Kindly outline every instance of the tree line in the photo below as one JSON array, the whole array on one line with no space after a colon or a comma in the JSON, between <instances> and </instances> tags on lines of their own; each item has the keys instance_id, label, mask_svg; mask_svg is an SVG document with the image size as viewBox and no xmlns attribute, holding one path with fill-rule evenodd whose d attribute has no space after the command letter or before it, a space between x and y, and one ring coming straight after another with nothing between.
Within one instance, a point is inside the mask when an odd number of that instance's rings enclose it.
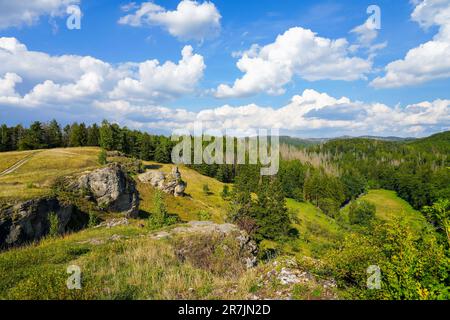
<instances>
[{"instance_id":1,"label":"tree line","mask_svg":"<svg viewBox=\"0 0 450 320\"><path fill-rule=\"evenodd\" d=\"M66 147L74 147L97 146L107 150L116 150L133 157L149 161L155 161L163 163L167 163L171 162L171 152L174 145L170 139L161 135L153 135L135 130L131 130L126 127L121 127L117 124L112 124L105 120L99 125L96 124L88 125L76 122L62 127L55 119L47 123L35 121L27 128L19 124L15 126L9 127L4 124L0 126L0 152L9 151L18 151Z\"/></svg>"}]
</instances>

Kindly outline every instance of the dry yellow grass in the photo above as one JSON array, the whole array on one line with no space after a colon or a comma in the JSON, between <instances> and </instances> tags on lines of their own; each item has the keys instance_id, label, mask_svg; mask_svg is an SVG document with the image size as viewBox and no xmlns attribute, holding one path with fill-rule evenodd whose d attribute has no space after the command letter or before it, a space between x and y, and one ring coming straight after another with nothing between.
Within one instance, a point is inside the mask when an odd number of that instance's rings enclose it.
<instances>
[{"instance_id":1,"label":"dry yellow grass","mask_svg":"<svg viewBox=\"0 0 450 320\"><path fill-rule=\"evenodd\" d=\"M57 149L41 150L35 153L21 166L14 171L4 176L0 177L0 199L5 198L28 199L37 196L44 195L49 192L52 184L58 177L74 174L98 167L97 157L100 149L93 147L75 148ZM20 158L23 153L22 159L31 153L26 151L24 152L8 153L2 154L3 160L11 163L15 159Z\"/></svg>"},{"instance_id":2,"label":"dry yellow grass","mask_svg":"<svg viewBox=\"0 0 450 320\"><path fill-rule=\"evenodd\" d=\"M186 262L182 262L177 258L172 242L168 240L154 240L148 236L148 231L136 226L138 221L133 221L131 225L108 229L89 229L57 239L46 239L37 244L0 253L0 272L9 276L0 278L0 299L150 299L247 299L251 289L258 282L258 269L244 271L239 274L228 275L213 274L207 270L196 267ZM82 290L67 290L66 283L67 276L66 269L70 265L78 265L82 273ZM120 238L114 241L109 240L113 234ZM106 240L100 243L93 243L92 240Z\"/></svg>"},{"instance_id":3,"label":"dry yellow grass","mask_svg":"<svg viewBox=\"0 0 450 320\"><path fill-rule=\"evenodd\" d=\"M7 169L19 161L23 159L31 154L36 151L24 151L22 152L6 152L0 153L0 173Z\"/></svg>"},{"instance_id":4,"label":"dry yellow grass","mask_svg":"<svg viewBox=\"0 0 450 320\"><path fill-rule=\"evenodd\" d=\"M187 221L200 219L198 215L201 211L208 212L211 216L211 220L218 222L223 222L228 208L227 202L222 199L220 195L223 189L224 184L212 178L204 176L192 169L180 165L179 169L183 180L187 182L186 197L178 198L170 196L165 196L166 204L170 213L179 215L181 219ZM151 186L138 183L138 188L141 195L141 210L151 213L153 209L153 201L155 189ZM160 164L153 162L144 162L147 168L162 171L169 174L174 165L166 164ZM211 194L205 195L203 191L203 187L207 183Z\"/></svg>"}]
</instances>

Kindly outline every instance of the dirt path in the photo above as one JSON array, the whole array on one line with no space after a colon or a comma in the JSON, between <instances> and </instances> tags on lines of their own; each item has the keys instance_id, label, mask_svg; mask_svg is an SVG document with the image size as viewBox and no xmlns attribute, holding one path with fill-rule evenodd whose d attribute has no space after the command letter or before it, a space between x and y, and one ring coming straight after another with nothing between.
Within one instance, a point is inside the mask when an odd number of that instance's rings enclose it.
<instances>
[{"instance_id":1,"label":"dirt path","mask_svg":"<svg viewBox=\"0 0 450 320\"><path fill-rule=\"evenodd\" d=\"M0 177L6 176L7 175L13 172L29 161L33 156L40 152L41 151L39 151L31 153L11 166L5 170L1 172L0 173Z\"/></svg>"}]
</instances>

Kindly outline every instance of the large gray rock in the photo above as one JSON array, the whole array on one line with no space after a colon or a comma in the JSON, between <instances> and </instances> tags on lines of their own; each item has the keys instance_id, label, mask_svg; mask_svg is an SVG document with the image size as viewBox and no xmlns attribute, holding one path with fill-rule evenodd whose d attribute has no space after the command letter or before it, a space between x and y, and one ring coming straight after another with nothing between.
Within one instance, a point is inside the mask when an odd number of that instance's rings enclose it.
<instances>
[{"instance_id":1,"label":"large gray rock","mask_svg":"<svg viewBox=\"0 0 450 320\"><path fill-rule=\"evenodd\" d=\"M135 217L138 215L139 207L139 194L136 188L134 180L130 178L126 172L117 164L112 164L107 167L96 170L81 176L72 186L79 189L85 193L92 196L99 206L109 211L123 213L129 217Z\"/></svg>"},{"instance_id":2,"label":"large gray rock","mask_svg":"<svg viewBox=\"0 0 450 320\"><path fill-rule=\"evenodd\" d=\"M250 238L246 232L240 229L236 225L230 224L219 224L209 221L192 221L188 223L170 230L158 232L151 235L152 238L157 239L170 238L179 236L184 237L206 235L217 236L211 238L222 240L226 238L231 238L237 242L239 249L239 259L247 268L251 268L255 266L257 261L257 244ZM190 241L183 241L184 244L177 253L179 255L189 255L191 250L196 250L196 247L192 247ZM226 246L225 242L223 245Z\"/></svg>"},{"instance_id":3,"label":"large gray rock","mask_svg":"<svg viewBox=\"0 0 450 320\"><path fill-rule=\"evenodd\" d=\"M147 183L158 189L159 189L168 194L170 194L176 197L184 197L187 184L181 179L181 175L177 167L173 167L171 174L167 175L160 171L150 170L138 176L138 179L143 183Z\"/></svg>"},{"instance_id":4,"label":"large gray rock","mask_svg":"<svg viewBox=\"0 0 450 320\"><path fill-rule=\"evenodd\" d=\"M0 248L4 249L39 240L49 233L50 226L49 217L50 213L55 213L58 218L58 231L61 234L71 231L76 231L85 227L89 219L88 215L78 210L75 206L68 204L63 204L56 198L51 197L49 198L40 198L18 203L6 209L0 210Z\"/></svg>"}]
</instances>

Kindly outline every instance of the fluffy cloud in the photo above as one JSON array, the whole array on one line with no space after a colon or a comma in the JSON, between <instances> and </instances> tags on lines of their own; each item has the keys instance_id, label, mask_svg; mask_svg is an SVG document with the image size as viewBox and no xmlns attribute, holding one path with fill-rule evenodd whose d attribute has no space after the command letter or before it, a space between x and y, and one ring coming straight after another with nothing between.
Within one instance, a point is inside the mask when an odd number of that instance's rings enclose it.
<instances>
[{"instance_id":1,"label":"fluffy cloud","mask_svg":"<svg viewBox=\"0 0 450 320\"><path fill-rule=\"evenodd\" d=\"M211 2L206 1L200 4L196 1L188 0L182 0L174 11L169 11L162 7L151 2L145 2L133 13L120 18L119 23L136 27L147 25L154 25L159 26L165 29L172 35L183 41L192 40L198 40L202 41L217 36L220 30L220 24L221 16L215 5ZM135 7L128 5L122 8L126 11L128 11Z\"/></svg>"},{"instance_id":2,"label":"fluffy cloud","mask_svg":"<svg viewBox=\"0 0 450 320\"><path fill-rule=\"evenodd\" d=\"M362 48L367 49L371 53L384 48L387 46L387 42L379 43L374 43L378 36L378 31L373 24L373 23L370 17L365 23L354 28L350 32L356 35L358 43L351 46L350 48L353 52Z\"/></svg>"},{"instance_id":3,"label":"fluffy cloud","mask_svg":"<svg viewBox=\"0 0 450 320\"><path fill-rule=\"evenodd\" d=\"M163 106L166 100L194 91L205 67L201 56L193 53L192 48L187 45L182 51L182 58L177 63L171 62L160 63L154 59L140 63L128 62L114 66L92 57L74 56L53 56L29 50L15 38L0 38L0 57L7 65L0 64L0 114L22 114L35 120L37 109L40 114L58 114L58 119L70 119L74 121L98 121L105 118L133 128L159 130L170 133L174 129L188 128L192 130L196 121L202 121L205 129L232 129L243 132L259 128L280 128L287 133L320 136L334 136L344 134L360 135L367 134L392 135L421 135L450 128L450 100L427 101L402 107L398 106L392 107L379 103L368 103L352 100L346 97L337 98L314 90L305 90L302 94L292 97L290 103L280 108L252 104L241 106L226 105L215 108L209 108L196 112L183 108L174 109Z\"/></svg>"},{"instance_id":4,"label":"fluffy cloud","mask_svg":"<svg viewBox=\"0 0 450 320\"><path fill-rule=\"evenodd\" d=\"M13 97L17 96L15 89L16 84L22 82L22 78L21 77L14 73L6 73L4 77L0 79L0 96L5 97Z\"/></svg>"},{"instance_id":5,"label":"fluffy cloud","mask_svg":"<svg viewBox=\"0 0 450 320\"><path fill-rule=\"evenodd\" d=\"M244 73L243 77L236 80L232 86L221 84L215 92L216 97L223 98L248 96L261 92L277 95L285 92L284 86L290 82L295 74L309 81L323 80L325 79L350 81L365 78L365 74L370 73L373 62L357 57L350 56L350 47L346 39L333 40L317 36L313 31L298 27L288 29L284 34L278 36L274 43L262 47L254 46L249 50L245 52L237 63L237 67Z\"/></svg>"},{"instance_id":6,"label":"fluffy cloud","mask_svg":"<svg viewBox=\"0 0 450 320\"><path fill-rule=\"evenodd\" d=\"M231 129L235 132L247 133L261 128L266 129L279 128L290 134L297 134L321 136L325 135L334 136L347 134L352 135L367 135L365 134L410 136L420 135L442 130L448 130L450 126L450 100L437 100L430 102L424 102L403 107L398 106L392 107L379 103L366 103L358 101L351 101L348 97L337 98L309 89L300 94L293 97L289 104L278 109L270 107L264 107L253 104L235 107L228 105L216 108L205 109L198 112L194 112L183 109L170 109L158 106L138 106L125 101L119 101L97 104L97 107L119 116L125 124L143 129L159 129L168 132L172 130L186 128L193 131L195 122L201 121L204 129L215 129L222 130Z\"/></svg>"},{"instance_id":7,"label":"fluffy cloud","mask_svg":"<svg viewBox=\"0 0 450 320\"><path fill-rule=\"evenodd\" d=\"M24 78L34 81L42 81L46 80L59 81L69 81L79 79L85 73L90 71L99 72L106 72L111 66L101 61L88 56L84 56L86 57L71 55L51 56L46 53L28 50L26 46L15 38L0 37L0 61L3 61L0 65L0 75L10 71L20 75Z\"/></svg>"},{"instance_id":8,"label":"fluffy cloud","mask_svg":"<svg viewBox=\"0 0 450 320\"><path fill-rule=\"evenodd\" d=\"M437 79L450 78L450 0L423 0L417 2L414 10L411 16L412 20L417 22L421 27L426 28L433 26L438 26L439 30L432 40L408 51L404 59L397 60L390 63L386 66L384 76L375 78L370 84L377 88L390 88L415 85Z\"/></svg>"},{"instance_id":9,"label":"fluffy cloud","mask_svg":"<svg viewBox=\"0 0 450 320\"><path fill-rule=\"evenodd\" d=\"M136 78L127 77L119 81L116 87L110 94L110 98L119 99L129 97L134 97L135 99L156 100L166 99L175 96L188 93L194 90L196 85L202 77L205 66L203 57L197 54L193 54L193 48L190 46L185 46L182 51L182 58L177 65L172 62L167 62L162 65L156 60L150 60L143 63L139 64Z\"/></svg>"},{"instance_id":10,"label":"fluffy cloud","mask_svg":"<svg viewBox=\"0 0 450 320\"><path fill-rule=\"evenodd\" d=\"M78 4L81 0L44 0L20 1L0 0L0 29L4 29L10 27L19 27L23 25L31 25L37 22L41 16L47 15L56 16L63 14L68 6L74 4Z\"/></svg>"},{"instance_id":11,"label":"fluffy cloud","mask_svg":"<svg viewBox=\"0 0 450 320\"><path fill-rule=\"evenodd\" d=\"M202 56L193 53L192 47L186 46L182 51L182 58L177 64L169 61L161 65L158 60L150 60L140 63L124 63L114 66L89 56L77 56L73 55L51 56L45 53L28 50L26 46L14 38L0 38L0 75L6 75L0 81L0 98L2 102L27 107L35 107L63 102L85 102L93 99L104 100L124 99L132 101L138 101L144 99L149 102L159 103L194 91L203 74L205 67ZM29 85L33 86L29 92L20 97L15 88L17 83L21 82L22 78Z\"/></svg>"}]
</instances>

